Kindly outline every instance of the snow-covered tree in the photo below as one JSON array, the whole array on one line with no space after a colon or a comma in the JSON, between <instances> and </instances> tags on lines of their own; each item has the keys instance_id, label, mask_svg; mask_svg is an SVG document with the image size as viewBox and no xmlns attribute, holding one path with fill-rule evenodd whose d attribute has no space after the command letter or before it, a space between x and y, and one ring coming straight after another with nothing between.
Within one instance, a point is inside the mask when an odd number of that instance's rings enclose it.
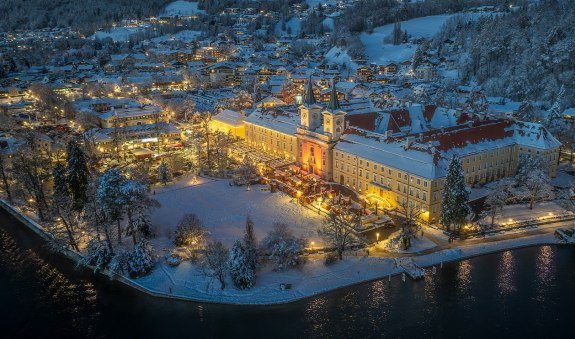
<instances>
[{"instance_id":1,"label":"snow-covered tree","mask_svg":"<svg viewBox=\"0 0 575 339\"><path fill-rule=\"evenodd\" d=\"M241 90L233 97L227 100L225 107L232 110L236 111L240 111L245 109L252 108L253 104L253 99L252 97L247 91Z\"/></svg>"},{"instance_id":2,"label":"snow-covered tree","mask_svg":"<svg viewBox=\"0 0 575 339\"><path fill-rule=\"evenodd\" d=\"M258 247L257 240L254 233L254 224L249 215L246 220L246 224L244 233L243 244L245 251L246 258L248 263L253 270L256 271L259 265L259 251Z\"/></svg>"},{"instance_id":3,"label":"snow-covered tree","mask_svg":"<svg viewBox=\"0 0 575 339\"><path fill-rule=\"evenodd\" d=\"M82 261L82 263L93 266L95 271L102 270L106 268L110 262L113 256L109 248L98 239L94 238L88 242L86 249L86 253L87 252Z\"/></svg>"},{"instance_id":4,"label":"snow-covered tree","mask_svg":"<svg viewBox=\"0 0 575 339\"><path fill-rule=\"evenodd\" d=\"M391 43L395 45L399 45L399 44L407 42L408 36L409 36L407 32L401 29L401 23L397 21L394 25L393 29L392 34L384 39L384 43Z\"/></svg>"},{"instance_id":5,"label":"snow-covered tree","mask_svg":"<svg viewBox=\"0 0 575 339\"><path fill-rule=\"evenodd\" d=\"M148 192L152 182L150 175L150 166L144 162L136 163L135 166L129 168L128 173L128 177L133 180L143 185Z\"/></svg>"},{"instance_id":6,"label":"snow-covered tree","mask_svg":"<svg viewBox=\"0 0 575 339\"><path fill-rule=\"evenodd\" d=\"M105 171L99 178L99 183L96 194L96 199L103 213L106 222L110 224L117 223L117 235L118 243L121 243L122 234L121 219L125 200L121 190L125 179L118 169L112 168Z\"/></svg>"},{"instance_id":7,"label":"snow-covered tree","mask_svg":"<svg viewBox=\"0 0 575 339\"><path fill-rule=\"evenodd\" d=\"M518 169L515 178L516 186L524 188L526 192L524 197L529 201L529 207L531 210L536 202L548 198L552 195L552 187L550 184L550 179L547 173L547 166L546 161L542 156L527 154L520 154L518 162Z\"/></svg>"},{"instance_id":8,"label":"snow-covered tree","mask_svg":"<svg viewBox=\"0 0 575 339\"><path fill-rule=\"evenodd\" d=\"M400 214L405 217L401 221L401 231L398 239L403 250L409 249L412 245L412 239L414 239L421 228L420 221L423 211L420 207L415 205L413 202L406 201L398 205Z\"/></svg>"},{"instance_id":9,"label":"snow-covered tree","mask_svg":"<svg viewBox=\"0 0 575 339\"><path fill-rule=\"evenodd\" d=\"M174 239L174 244L177 246L186 246L195 251L203 249L205 247L208 233L203 226L201 221L196 214L190 213L183 216L176 227Z\"/></svg>"},{"instance_id":10,"label":"snow-covered tree","mask_svg":"<svg viewBox=\"0 0 575 339\"><path fill-rule=\"evenodd\" d=\"M13 160L14 175L20 188L32 204L38 214L40 221L45 221L49 219L49 209L44 182L49 181L51 169L50 165L50 160L46 153L38 144L37 136L33 134L29 134L25 136L26 142L26 146L20 148Z\"/></svg>"},{"instance_id":11,"label":"snow-covered tree","mask_svg":"<svg viewBox=\"0 0 575 339\"><path fill-rule=\"evenodd\" d=\"M484 216L490 218L490 228L494 227L494 222L497 215L498 215L502 212L503 208L507 203L511 195L510 190L513 185L513 183L509 178L505 178L500 180L486 198L484 204L484 208L482 214Z\"/></svg>"},{"instance_id":12,"label":"snow-covered tree","mask_svg":"<svg viewBox=\"0 0 575 339\"><path fill-rule=\"evenodd\" d=\"M200 261L199 266L206 277L217 278L220 283L220 287L223 291L225 287L225 276L228 271L228 250L222 242L218 241L213 241L208 244L203 252L202 258Z\"/></svg>"},{"instance_id":13,"label":"snow-covered tree","mask_svg":"<svg viewBox=\"0 0 575 339\"><path fill-rule=\"evenodd\" d=\"M239 240L235 242L230 251L228 261L230 276L235 287L242 289L250 289L255 283L255 271L248 259L246 251L242 244Z\"/></svg>"},{"instance_id":14,"label":"snow-covered tree","mask_svg":"<svg viewBox=\"0 0 575 339\"><path fill-rule=\"evenodd\" d=\"M135 277L140 277L146 275L151 271L155 264L155 258L152 246L144 239L135 245L134 249L129 255L127 261L127 266L130 276Z\"/></svg>"},{"instance_id":15,"label":"snow-covered tree","mask_svg":"<svg viewBox=\"0 0 575 339\"><path fill-rule=\"evenodd\" d=\"M252 180L256 179L259 175L258 169L248 156L245 156L241 164L236 170L237 182L242 185L246 185L249 191L251 184Z\"/></svg>"},{"instance_id":16,"label":"snow-covered tree","mask_svg":"<svg viewBox=\"0 0 575 339\"><path fill-rule=\"evenodd\" d=\"M115 274L120 274L124 272L128 266L128 260L131 253L123 249L119 249L112 257L110 261L107 266L108 272L111 277Z\"/></svg>"},{"instance_id":17,"label":"snow-covered tree","mask_svg":"<svg viewBox=\"0 0 575 339\"><path fill-rule=\"evenodd\" d=\"M151 228L150 215L151 209L161 207L158 202L147 195L147 191L144 185L132 180L125 180L122 184L120 190L123 197L124 205L128 221L126 229L126 234L132 236L134 245L137 243L140 236L146 238L151 236Z\"/></svg>"},{"instance_id":18,"label":"snow-covered tree","mask_svg":"<svg viewBox=\"0 0 575 339\"><path fill-rule=\"evenodd\" d=\"M352 220L350 221L346 220L343 215L331 211L326 217L318 230L318 234L335 249L339 260L343 260L343 254L346 248L358 242L356 237L355 237L353 228L357 227L361 220L360 216L357 214L352 214Z\"/></svg>"},{"instance_id":19,"label":"snow-covered tree","mask_svg":"<svg viewBox=\"0 0 575 339\"><path fill-rule=\"evenodd\" d=\"M465 185L464 174L459 156L454 155L451 160L447 170L447 174L442 193L442 213L440 219L440 223L449 231L458 230L465 221L470 211L468 204L469 196L469 192Z\"/></svg>"},{"instance_id":20,"label":"snow-covered tree","mask_svg":"<svg viewBox=\"0 0 575 339\"><path fill-rule=\"evenodd\" d=\"M565 95L565 87L566 86L562 85L558 93L552 106L549 111L547 116L548 126L552 127L555 123L559 121L563 121L563 102Z\"/></svg>"},{"instance_id":21,"label":"snow-covered tree","mask_svg":"<svg viewBox=\"0 0 575 339\"><path fill-rule=\"evenodd\" d=\"M302 238L298 238L293 235L286 224L282 223L275 223L272 229L262 241L261 246L262 251L273 264L276 271L282 271L299 266L304 263L304 259L301 254L307 242Z\"/></svg>"},{"instance_id":22,"label":"snow-covered tree","mask_svg":"<svg viewBox=\"0 0 575 339\"><path fill-rule=\"evenodd\" d=\"M158 180L159 180L165 185L170 181L172 176L171 169L168 163L164 162L163 162L158 166L157 171L158 175L157 176Z\"/></svg>"},{"instance_id":23,"label":"snow-covered tree","mask_svg":"<svg viewBox=\"0 0 575 339\"><path fill-rule=\"evenodd\" d=\"M552 187L550 183L550 178L544 170L538 169L534 169L527 174L525 179L524 186L528 192L529 204L529 208L533 209L534 204L539 201L549 198L552 194Z\"/></svg>"},{"instance_id":24,"label":"snow-covered tree","mask_svg":"<svg viewBox=\"0 0 575 339\"><path fill-rule=\"evenodd\" d=\"M89 173L85 155L79 145L74 141L69 141L67 148L67 179L70 195L71 193L73 209L80 212L82 210L87 198L86 193L89 177Z\"/></svg>"}]
</instances>

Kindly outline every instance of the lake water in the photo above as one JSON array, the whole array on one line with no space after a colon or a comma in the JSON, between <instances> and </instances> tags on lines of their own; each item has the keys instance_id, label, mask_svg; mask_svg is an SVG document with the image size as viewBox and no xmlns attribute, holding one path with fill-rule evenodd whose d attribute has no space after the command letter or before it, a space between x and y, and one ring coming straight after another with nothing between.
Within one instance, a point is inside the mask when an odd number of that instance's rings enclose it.
<instances>
[{"instance_id":1,"label":"lake water","mask_svg":"<svg viewBox=\"0 0 575 339\"><path fill-rule=\"evenodd\" d=\"M0 330L3 337L122 337L126 338L171 337L223 337L248 338L271 337L275 338L320 337L353 338L376 337L436 338L453 337L477 338L520 337L571 337L575 308L575 247L545 246L509 251L444 265L436 274L418 282L403 282L398 278L373 282L336 291L291 304L267 307L228 306L154 299L102 278L96 278L46 249L42 242L0 210Z\"/></svg>"}]
</instances>

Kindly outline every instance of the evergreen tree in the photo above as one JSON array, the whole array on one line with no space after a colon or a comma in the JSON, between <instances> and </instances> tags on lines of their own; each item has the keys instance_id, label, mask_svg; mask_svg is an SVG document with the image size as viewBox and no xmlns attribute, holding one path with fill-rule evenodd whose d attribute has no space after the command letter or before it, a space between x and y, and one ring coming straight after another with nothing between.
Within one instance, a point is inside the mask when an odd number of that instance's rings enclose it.
<instances>
[{"instance_id":1,"label":"evergreen tree","mask_svg":"<svg viewBox=\"0 0 575 339\"><path fill-rule=\"evenodd\" d=\"M75 141L69 141L67 149L67 181L72 200L73 209L78 211L82 210L86 202L87 196L87 189L89 177L89 173L85 155L79 146Z\"/></svg>"},{"instance_id":2,"label":"evergreen tree","mask_svg":"<svg viewBox=\"0 0 575 339\"><path fill-rule=\"evenodd\" d=\"M254 224L249 215L246 220L246 226L243 241L245 251L245 255L248 263L254 272L256 271L259 263L259 253L257 245L257 241L254 232Z\"/></svg>"},{"instance_id":3,"label":"evergreen tree","mask_svg":"<svg viewBox=\"0 0 575 339\"><path fill-rule=\"evenodd\" d=\"M448 167L446 179L442 194L442 213L440 218L440 222L448 231L455 230L459 230L459 228L465 221L470 209L468 205L469 193L465 185L464 174L460 160L458 156L454 154Z\"/></svg>"},{"instance_id":4,"label":"evergreen tree","mask_svg":"<svg viewBox=\"0 0 575 339\"><path fill-rule=\"evenodd\" d=\"M165 186L171 179L171 170L169 166L166 162L162 162L159 166L157 170L158 172L158 180L160 180Z\"/></svg>"},{"instance_id":5,"label":"evergreen tree","mask_svg":"<svg viewBox=\"0 0 575 339\"><path fill-rule=\"evenodd\" d=\"M145 237L151 236L151 226L149 218L150 209L160 207L160 204L156 200L152 199L146 194L147 190L146 187L138 182L131 180L125 180L121 185L120 191L124 205L128 221L127 225L126 234L132 236L134 244L136 246L138 235L141 235Z\"/></svg>"},{"instance_id":6,"label":"evergreen tree","mask_svg":"<svg viewBox=\"0 0 575 339\"><path fill-rule=\"evenodd\" d=\"M54 185L52 197L52 207L53 211L60 219L66 231L68 237L68 241L74 250L79 251L79 250L75 236L75 230L79 217L77 212L72 208L71 199L66 176L66 168L61 164L57 164L54 168L52 173Z\"/></svg>"},{"instance_id":7,"label":"evergreen tree","mask_svg":"<svg viewBox=\"0 0 575 339\"><path fill-rule=\"evenodd\" d=\"M145 275L149 273L152 269L155 263L153 251L153 247L145 240L142 240L136 244L132 253L128 256L127 265L129 274L133 277L140 277Z\"/></svg>"},{"instance_id":8,"label":"evergreen tree","mask_svg":"<svg viewBox=\"0 0 575 339\"><path fill-rule=\"evenodd\" d=\"M230 274L234 286L240 289L249 289L254 285L255 281L255 273L254 269L250 264L246 255L246 251L244 247L240 241L236 241L233 246L229 253L229 257L228 262Z\"/></svg>"},{"instance_id":9,"label":"evergreen tree","mask_svg":"<svg viewBox=\"0 0 575 339\"><path fill-rule=\"evenodd\" d=\"M120 222L123 210L124 200L124 196L121 191L122 186L125 180L118 169L112 167L103 173L99 180L99 185L96 194L96 199L104 214L106 221L111 224L115 222L117 223L118 235L118 243L121 243L121 237L122 235Z\"/></svg>"}]
</instances>

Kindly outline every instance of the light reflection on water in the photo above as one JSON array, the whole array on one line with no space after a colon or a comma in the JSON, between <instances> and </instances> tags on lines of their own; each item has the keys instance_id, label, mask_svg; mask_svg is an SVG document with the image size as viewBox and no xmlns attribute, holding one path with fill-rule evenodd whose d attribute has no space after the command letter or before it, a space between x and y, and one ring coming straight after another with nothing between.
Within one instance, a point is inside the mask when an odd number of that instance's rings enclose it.
<instances>
[{"instance_id":1,"label":"light reflection on water","mask_svg":"<svg viewBox=\"0 0 575 339\"><path fill-rule=\"evenodd\" d=\"M549 292L555 285L555 267L554 252L550 246L540 246L536 259L536 292L535 299L541 303L545 303Z\"/></svg>"},{"instance_id":2,"label":"light reflection on water","mask_svg":"<svg viewBox=\"0 0 575 339\"><path fill-rule=\"evenodd\" d=\"M327 299L322 296L312 300L308 303L306 308L304 317L307 321L306 322L308 327L306 331L308 333L322 333L330 326L329 321L326 321L328 317L326 316L327 304Z\"/></svg>"},{"instance_id":3,"label":"light reflection on water","mask_svg":"<svg viewBox=\"0 0 575 339\"><path fill-rule=\"evenodd\" d=\"M497 284L500 295L504 297L511 293L516 291L516 287L514 283L515 267L514 259L512 251L506 251L501 254L501 259L498 267Z\"/></svg>"},{"instance_id":4,"label":"light reflection on water","mask_svg":"<svg viewBox=\"0 0 575 339\"><path fill-rule=\"evenodd\" d=\"M500 253L447 264L434 275L428 274L423 281L414 282L396 277L390 282L386 279L328 293L296 303L271 307L236 307L195 303L176 303L150 298L77 272L51 259L51 255L30 250L22 241L6 234L0 224L0 328L7 337L150 337L237 337L264 338L323 337L347 338L382 337L474 337L569 337L571 330L567 325L575 316L572 294L575 284L575 250L571 247L544 246ZM18 305L6 311L2 304Z\"/></svg>"}]
</instances>

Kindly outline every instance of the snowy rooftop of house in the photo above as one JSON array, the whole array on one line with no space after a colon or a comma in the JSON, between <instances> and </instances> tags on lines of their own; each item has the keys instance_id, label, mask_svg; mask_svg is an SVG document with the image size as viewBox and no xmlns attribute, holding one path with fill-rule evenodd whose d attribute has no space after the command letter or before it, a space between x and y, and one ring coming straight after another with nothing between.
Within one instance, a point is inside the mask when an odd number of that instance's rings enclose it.
<instances>
[{"instance_id":1,"label":"snowy rooftop of house","mask_svg":"<svg viewBox=\"0 0 575 339\"><path fill-rule=\"evenodd\" d=\"M100 118L103 120L108 120L114 118L114 117L119 118L135 117L139 116L150 115L156 115L161 114L162 110L160 106L155 106L149 105L151 106L132 107L116 109L113 109L101 115Z\"/></svg>"},{"instance_id":2,"label":"snowy rooftop of house","mask_svg":"<svg viewBox=\"0 0 575 339\"><path fill-rule=\"evenodd\" d=\"M80 111L87 110L91 110L94 105L103 104L107 104L112 107L137 107L141 105L138 101L128 98L95 98L93 99L78 100L74 102L74 106Z\"/></svg>"},{"instance_id":3,"label":"snowy rooftop of house","mask_svg":"<svg viewBox=\"0 0 575 339\"><path fill-rule=\"evenodd\" d=\"M260 101L256 106L258 106L261 104L268 103L272 103L277 106L285 106L286 104L285 102L278 98L273 96L268 96Z\"/></svg>"},{"instance_id":4,"label":"snowy rooftop of house","mask_svg":"<svg viewBox=\"0 0 575 339\"><path fill-rule=\"evenodd\" d=\"M242 114L236 111L225 109L213 117L214 120L233 126L237 127L242 125L245 118Z\"/></svg>"},{"instance_id":5,"label":"snowy rooftop of house","mask_svg":"<svg viewBox=\"0 0 575 339\"><path fill-rule=\"evenodd\" d=\"M158 130L162 134L167 134L180 133L181 131L175 126L169 123L162 122L158 124L152 124L138 125L123 127L122 132L126 135L130 136L147 135L157 135ZM85 134L88 139L92 139L97 142L104 142L112 140L112 136L114 132L114 128L107 128L103 129L93 129L86 132Z\"/></svg>"},{"instance_id":6,"label":"snowy rooftop of house","mask_svg":"<svg viewBox=\"0 0 575 339\"><path fill-rule=\"evenodd\" d=\"M244 120L255 125L267 128L284 134L295 135L300 122L298 111L293 107L279 107L270 109L262 108L258 108Z\"/></svg>"}]
</instances>

